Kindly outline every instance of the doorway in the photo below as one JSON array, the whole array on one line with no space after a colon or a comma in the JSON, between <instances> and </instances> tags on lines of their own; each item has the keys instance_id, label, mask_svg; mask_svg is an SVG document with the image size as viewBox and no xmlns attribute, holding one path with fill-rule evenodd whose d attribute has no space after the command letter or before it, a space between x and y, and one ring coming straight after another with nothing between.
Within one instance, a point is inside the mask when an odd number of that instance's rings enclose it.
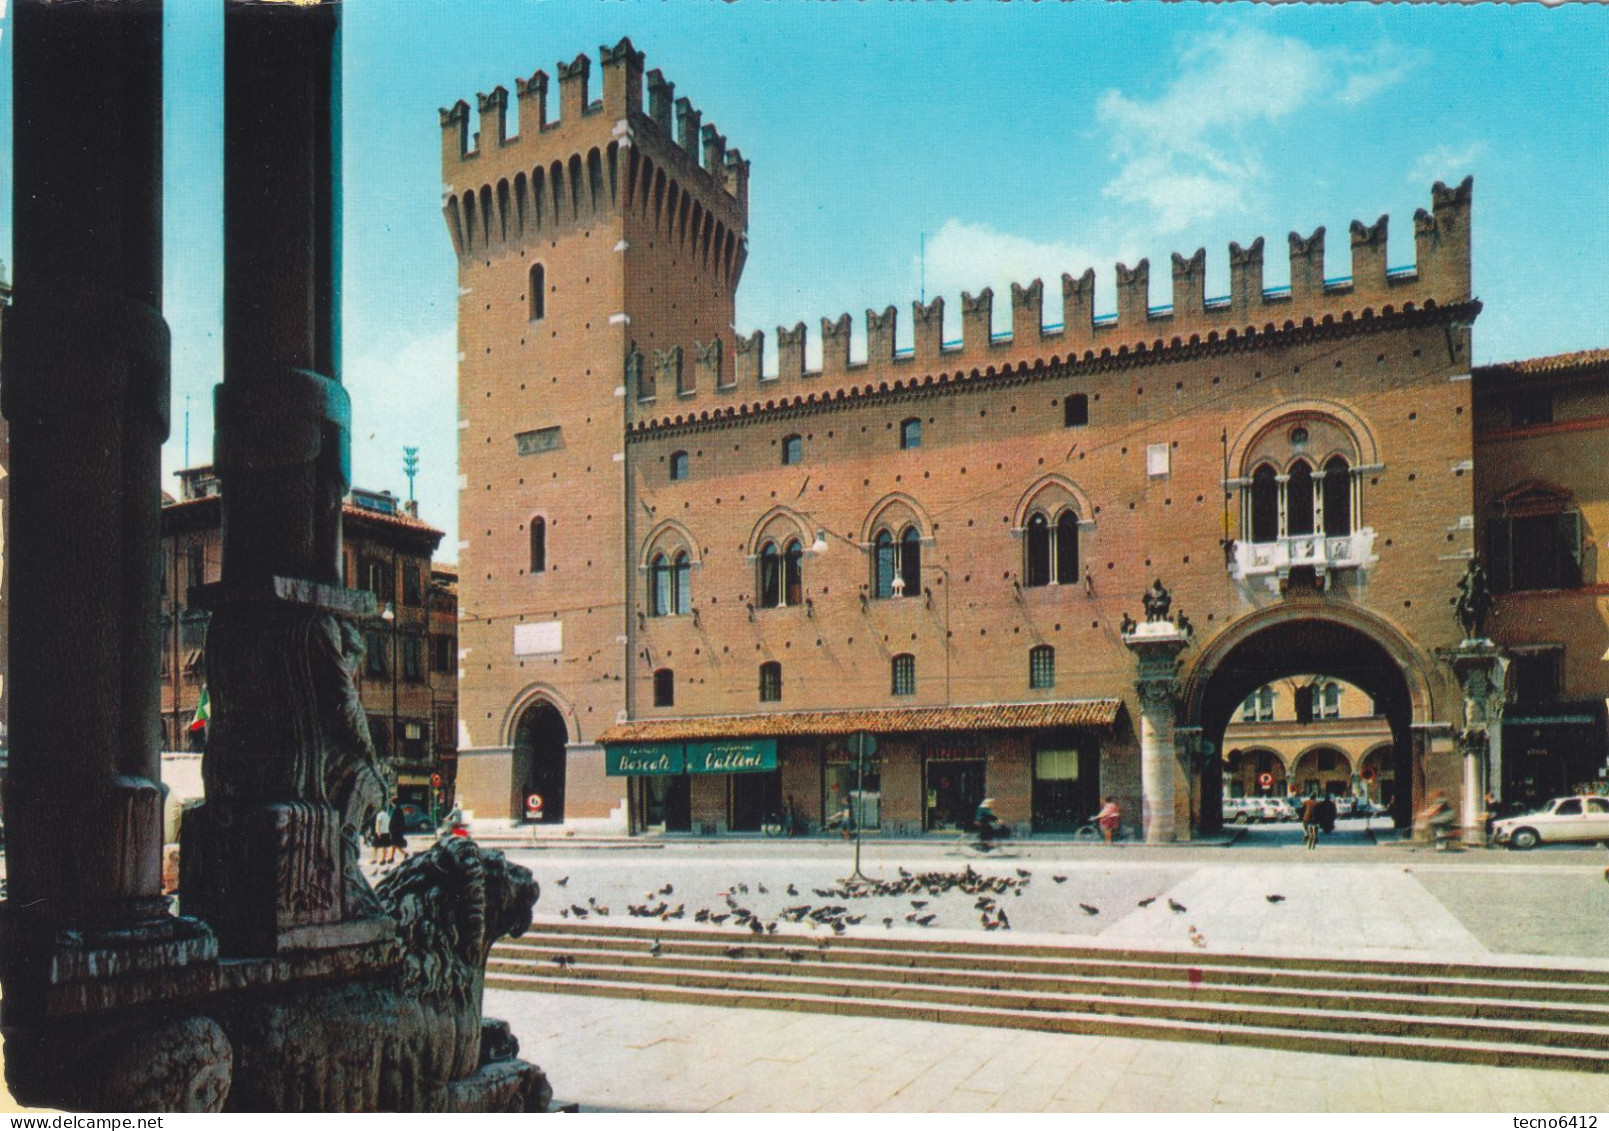
<instances>
[{"instance_id":1,"label":"doorway","mask_svg":"<svg viewBox=\"0 0 1609 1131\"><path fill-rule=\"evenodd\" d=\"M1036 833L1063 833L1077 831L1098 809L1097 757L1083 747L1066 742L1052 742L1034 750L1032 793L1032 831Z\"/></svg>"},{"instance_id":2,"label":"doorway","mask_svg":"<svg viewBox=\"0 0 1609 1131\"><path fill-rule=\"evenodd\" d=\"M540 698L523 712L515 729L510 815L516 820L545 824L562 823L564 819L568 730L561 713L551 702ZM540 797L540 807L531 805L529 801Z\"/></svg>"},{"instance_id":3,"label":"doorway","mask_svg":"<svg viewBox=\"0 0 1609 1131\"><path fill-rule=\"evenodd\" d=\"M767 817L782 814L782 785L781 774L779 770L743 773L728 775L729 787L729 830L742 832L758 832Z\"/></svg>"},{"instance_id":4,"label":"doorway","mask_svg":"<svg viewBox=\"0 0 1609 1131\"><path fill-rule=\"evenodd\" d=\"M638 829L643 832L672 833L690 832L692 827L690 779L685 773L666 775L646 775L638 778Z\"/></svg>"}]
</instances>

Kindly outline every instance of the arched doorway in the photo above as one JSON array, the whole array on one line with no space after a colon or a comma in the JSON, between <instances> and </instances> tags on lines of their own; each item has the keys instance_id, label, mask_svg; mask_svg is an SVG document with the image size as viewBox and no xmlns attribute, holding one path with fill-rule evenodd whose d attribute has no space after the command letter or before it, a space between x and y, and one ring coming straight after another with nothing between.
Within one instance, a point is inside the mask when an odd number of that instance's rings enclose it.
<instances>
[{"instance_id":1,"label":"arched doorway","mask_svg":"<svg viewBox=\"0 0 1609 1131\"><path fill-rule=\"evenodd\" d=\"M542 823L561 823L564 819L568 729L560 711L549 700L538 698L525 709L516 725L513 746L511 813L515 819L530 819ZM542 799L540 816L534 817L527 807L527 798L534 795Z\"/></svg>"},{"instance_id":2,"label":"arched doorway","mask_svg":"<svg viewBox=\"0 0 1609 1131\"><path fill-rule=\"evenodd\" d=\"M1391 799L1391 815L1399 828L1410 824L1414 797L1414 708L1429 697L1418 671L1406 670L1398 655L1412 656L1412 649L1387 626L1371 624L1372 618L1361 611L1316 605L1298 610L1286 606L1255 617L1258 622L1234 626L1208 645L1186 685L1180 723L1199 726L1203 750L1222 751L1227 727L1250 693L1275 681L1297 676L1327 676L1350 683L1373 698L1376 712L1389 724L1391 741L1376 764L1398 785ZM1221 828L1221 801L1225 793L1226 767L1221 756L1202 759L1200 822L1205 832ZM1302 780L1295 766L1290 780Z\"/></svg>"}]
</instances>

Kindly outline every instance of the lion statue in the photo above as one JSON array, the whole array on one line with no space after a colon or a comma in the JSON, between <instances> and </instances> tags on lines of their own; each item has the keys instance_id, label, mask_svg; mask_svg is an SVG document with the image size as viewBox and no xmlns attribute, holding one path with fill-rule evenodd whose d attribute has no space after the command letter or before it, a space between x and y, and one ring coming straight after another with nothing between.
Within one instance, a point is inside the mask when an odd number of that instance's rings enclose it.
<instances>
[{"instance_id":1,"label":"lion statue","mask_svg":"<svg viewBox=\"0 0 1609 1131\"><path fill-rule=\"evenodd\" d=\"M377 894L398 927L403 947L402 996L417 1003L425 1030L428 1062L417 1066L420 1077L462 1084L494 1066L507 1078L510 1064L529 1070L515 1085L524 1091L524 1110L545 1111L552 1094L540 1070L516 1060L518 1045L504 1022L482 1020L485 967L493 944L504 935L521 936L530 926L540 887L526 868L509 862L500 851L484 849L469 838L450 838L405 860L378 885ZM475 1110L475 1100L465 1095L469 1110ZM449 1100L449 1110L467 1109Z\"/></svg>"}]
</instances>

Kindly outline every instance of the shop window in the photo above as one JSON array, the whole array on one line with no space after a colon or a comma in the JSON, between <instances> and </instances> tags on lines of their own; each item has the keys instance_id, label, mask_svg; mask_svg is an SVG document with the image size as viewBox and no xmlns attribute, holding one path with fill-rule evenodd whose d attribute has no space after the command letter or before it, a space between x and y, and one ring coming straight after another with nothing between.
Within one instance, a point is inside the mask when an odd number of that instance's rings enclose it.
<instances>
[{"instance_id":1,"label":"shop window","mask_svg":"<svg viewBox=\"0 0 1609 1131\"><path fill-rule=\"evenodd\" d=\"M902 450L909 450L921 447L922 433L920 418L913 417L903 421L900 426L900 446Z\"/></svg>"},{"instance_id":2,"label":"shop window","mask_svg":"<svg viewBox=\"0 0 1609 1131\"><path fill-rule=\"evenodd\" d=\"M1055 648L1048 645L1039 645L1030 650L1030 689L1049 689L1055 686Z\"/></svg>"},{"instance_id":3,"label":"shop window","mask_svg":"<svg viewBox=\"0 0 1609 1131\"><path fill-rule=\"evenodd\" d=\"M781 447L781 461L783 465L796 465L802 462L802 437L795 433L784 438Z\"/></svg>"},{"instance_id":4,"label":"shop window","mask_svg":"<svg viewBox=\"0 0 1609 1131\"><path fill-rule=\"evenodd\" d=\"M759 698L761 702L779 702L782 697L782 667L779 662L771 661L759 665Z\"/></svg>"},{"instance_id":5,"label":"shop window","mask_svg":"<svg viewBox=\"0 0 1609 1131\"><path fill-rule=\"evenodd\" d=\"M669 461L669 480L674 481L683 481L688 478L689 472L688 453L684 451L678 451L671 454Z\"/></svg>"},{"instance_id":6,"label":"shop window","mask_svg":"<svg viewBox=\"0 0 1609 1131\"><path fill-rule=\"evenodd\" d=\"M1087 425L1089 421L1089 403L1087 394L1070 394L1064 401L1064 427L1078 427Z\"/></svg>"},{"instance_id":7,"label":"shop window","mask_svg":"<svg viewBox=\"0 0 1609 1131\"><path fill-rule=\"evenodd\" d=\"M659 669L654 672L653 679L653 706L658 707L669 707L674 705L674 672L670 669Z\"/></svg>"},{"instance_id":8,"label":"shop window","mask_svg":"<svg viewBox=\"0 0 1609 1131\"><path fill-rule=\"evenodd\" d=\"M546 523L543 517L532 517L530 524L530 549L529 572L533 574L545 572L546 568Z\"/></svg>"},{"instance_id":9,"label":"shop window","mask_svg":"<svg viewBox=\"0 0 1609 1131\"><path fill-rule=\"evenodd\" d=\"M891 693L896 696L907 696L915 694L915 657L911 654L900 654L892 658L891 665Z\"/></svg>"}]
</instances>

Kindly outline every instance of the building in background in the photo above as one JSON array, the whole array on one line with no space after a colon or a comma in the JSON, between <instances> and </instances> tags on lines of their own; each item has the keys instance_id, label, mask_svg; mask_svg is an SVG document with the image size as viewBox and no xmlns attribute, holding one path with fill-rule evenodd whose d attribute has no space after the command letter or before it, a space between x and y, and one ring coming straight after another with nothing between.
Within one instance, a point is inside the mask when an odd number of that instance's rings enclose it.
<instances>
[{"instance_id":1,"label":"building in background","mask_svg":"<svg viewBox=\"0 0 1609 1131\"><path fill-rule=\"evenodd\" d=\"M444 214L459 266L462 629L461 794L479 816L634 830L750 831L787 806L814 822L857 802L863 825L899 833L965 828L985 794L1005 822L1036 833L1073 829L1112 794L1152 840L1215 826L1221 798L1247 771L1223 759L1247 696L1281 681L1344 681L1370 702L1375 748L1313 761L1312 782L1339 784L1370 758L1401 822L1431 790L1466 795L1463 692L1443 653L1461 642L1452 602L1477 547L1477 454L1470 361L1477 302L1470 277L1472 183L1436 187L1388 256L1388 218L1353 225L1327 257L1325 229L1288 235L1289 284L1265 279L1264 239L1229 246L1229 293L1206 293L1206 249L1172 257L1162 295L1153 295L1149 261L1115 267L1115 288L1097 295L1095 271L1063 276L1050 313L1042 280L1014 284L998 319L993 291L960 295L959 338L946 331L944 298L911 304L912 335L899 337L896 307L867 310L861 358L849 314L820 318L820 367L807 367L806 323L738 335L732 323L746 253L749 162L626 40L600 54L601 99L586 55L559 66L556 118L544 72L479 97L477 133L465 102L442 111ZM1153 580L1172 591L1161 617L1189 646L1160 666L1132 620ZM1609 642L1595 599L1583 594L1577 632L1595 657ZM870 766L853 765L861 734L876 742Z\"/></svg>"},{"instance_id":2,"label":"building in background","mask_svg":"<svg viewBox=\"0 0 1609 1131\"><path fill-rule=\"evenodd\" d=\"M373 592L380 613L363 628L366 654L357 681L376 751L393 765L398 797L427 811L449 798L456 765L457 639L455 573L431 564L444 533L419 519L414 506L388 494L353 489L342 508L344 585ZM169 751L201 750L205 735L197 717L204 693L206 613L188 600L191 587L218 580L221 547L219 481L209 466L180 471L181 498L166 502L162 511L164 648L162 662L163 745Z\"/></svg>"},{"instance_id":3,"label":"building in background","mask_svg":"<svg viewBox=\"0 0 1609 1131\"><path fill-rule=\"evenodd\" d=\"M1224 798L1313 796L1354 797L1389 808L1395 793L1392 733L1386 719L1377 712L1372 698L1350 684L1334 678L1300 675L1258 688L1246 697L1226 728L1223 741Z\"/></svg>"}]
</instances>

